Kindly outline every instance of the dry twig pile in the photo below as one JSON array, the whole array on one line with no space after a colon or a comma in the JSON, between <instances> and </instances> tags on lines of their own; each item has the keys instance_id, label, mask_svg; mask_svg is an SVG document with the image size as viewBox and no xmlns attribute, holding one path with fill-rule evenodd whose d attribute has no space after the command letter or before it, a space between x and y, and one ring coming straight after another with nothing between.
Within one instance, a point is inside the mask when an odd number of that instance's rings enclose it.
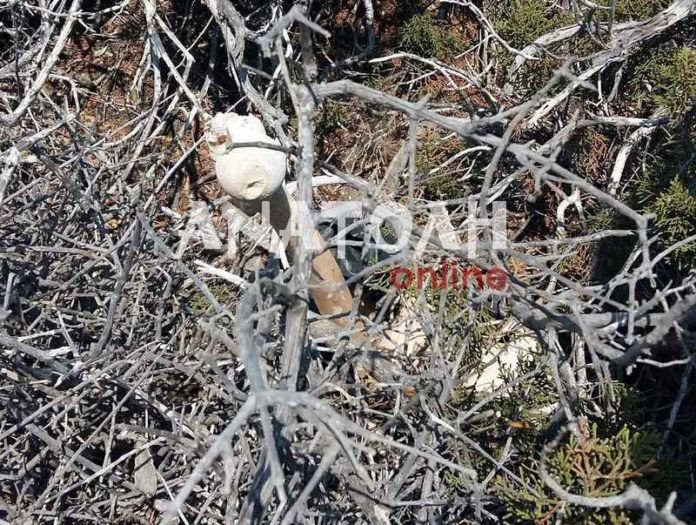
<instances>
[{"instance_id":1,"label":"dry twig pile","mask_svg":"<svg viewBox=\"0 0 696 525\"><path fill-rule=\"evenodd\" d=\"M691 386L696 282L687 262L674 271L666 264L696 241L693 229L668 241L652 229L650 210L630 198L648 141L694 110L688 98L678 114L666 103L646 116L625 102L622 77L634 58L659 39L676 38L696 15L695 0L673 0L642 20L616 20L617 3L561 2L565 24L519 46L481 2L440 1L395 30L400 2L269 2L209 0L187 2L54 0L0 1L0 523L191 523L495 522L519 513L510 493L545 499L535 519L550 523L577 508L658 523L675 523L688 514L690 490L675 486L664 507L640 484L641 464L614 485L578 493L550 466L571 432L580 448L595 439L588 422L614 420L617 382L647 369L678 371L667 415L659 418L660 454L672 445ZM362 264L348 281L357 304L341 331L326 334L309 300L312 219L304 215L293 265L282 269L250 225L230 228L202 133L211 114L232 109L257 114L288 153L298 201L313 210L330 200L362 200L363 223L379 205L413 213L414 231L402 250ZM438 265L446 259L486 269L503 268L509 276L507 289L405 290L381 286L393 266ZM490 220L493 201L507 202L509 241L502 249L483 226L475 257L429 229L464 238L472 221ZM493 386L480 387L497 348L521 354L505 369L495 368ZM219 251L202 245L195 216L210 217L221 240ZM535 482L517 468L531 449L539 453ZM391 363L389 378L353 364L367 358ZM525 68L549 66L553 74L522 87ZM581 135L592 143L592 155L570 162ZM427 25L438 19L453 31L449 37ZM361 347L349 335L356 329L368 331ZM347 241L336 233L327 240L334 249ZM612 219L594 230L587 225L599 216ZM609 260L607 244L626 252ZM390 353L374 341L392 340Z\"/></svg>"}]
</instances>

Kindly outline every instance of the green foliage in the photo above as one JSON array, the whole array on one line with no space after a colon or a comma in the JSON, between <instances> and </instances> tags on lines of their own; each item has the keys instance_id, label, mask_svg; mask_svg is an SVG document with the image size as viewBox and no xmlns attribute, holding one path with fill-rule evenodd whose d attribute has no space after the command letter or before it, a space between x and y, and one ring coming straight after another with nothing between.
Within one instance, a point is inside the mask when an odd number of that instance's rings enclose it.
<instances>
[{"instance_id":1,"label":"green foliage","mask_svg":"<svg viewBox=\"0 0 696 525\"><path fill-rule=\"evenodd\" d=\"M588 245L591 254L588 258L588 269L591 273L587 282L604 283L615 276L621 269L633 251L636 241L635 235L624 237L608 237ZM624 217L613 210L599 205L595 205L586 208L586 218L587 234L593 234L613 229L622 230L631 229L634 225Z\"/></svg>"},{"instance_id":2,"label":"green foliage","mask_svg":"<svg viewBox=\"0 0 696 525\"><path fill-rule=\"evenodd\" d=\"M656 105L667 108L672 115L678 115L684 112L693 104L696 97L696 51L686 47L682 47L672 55L670 60L659 68L656 80L654 100Z\"/></svg>"},{"instance_id":3,"label":"green foliage","mask_svg":"<svg viewBox=\"0 0 696 525\"><path fill-rule=\"evenodd\" d=\"M549 372L545 369L537 371L539 356L530 351L529 355L520 356L517 368L513 374L501 367L501 378L506 384L511 384L520 377L529 374L529 378L523 381L518 382L505 393L489 403L488 407L496 413L498 421L496 430L488 429L476 429L488 432L492 442L496 432L501 433L497 436L503 443L509 433L509 428L503 427L501 432L499 423L523 422L525 437L520 436L519 443L520 448L531 445L534 450L539 449L542 444L539 440L543 426L548 423L548 406L554 406L557 400L557 392ZM477 401L488 396L487 391L477 394ZM520 459L527 460L523 455Z\"/></svg>"},{"instance_id":4,"label":"green foliage","mask_svg":"<svg viewBox=\"0 0 696 525\"><path fill-rule=\"evenodd\" d=\"M676 178L671 180L667 189L657 195L655 199L648 205L647 209L655 214L655 225L662 236L661 245L669 246L696 233L696 193L693 188L689 188L682 180ZM696 257L696 243L691 243L676 250L675 255L678 260L687 264L694 261Z\"/></svg>"},{"instance_id":5,"label":"green foliage","mask_svg":"<svg viewBox=\"0 0 696 525\"><path fill-rule=\"evenodd\" d=\"M572 436L547 457L546 470L558 483L572 493L592 497L605 497L620 494L633 480L644 486L643 479L651 477L654 483L661 476L670 476L668 472L660 473L654 458L659 441L656 433L650 429L632 430L625 425L614 436L601 436L596 425L581 425L580 437ZM525 488L501 475L495 482L500 498L507 505L508 521L518 523L553 523L562 511L564 523L611 524L625 524L634 523L634 517L629 512L618 509L601 510L572 506L558 498L545 484L539 474L539 457L530 464L523 464L519 469L518 474L531 490Z\"/></svg>"},{"instance_id":6,"label":"green foliage","mask_svg":"<svg viewBox=\"0 0 696 525\"><path fill-rule=\"evenodd\" d=\"M563 16L558 16L556 11L549 9L549 6L545 0L511 0L507 2L501 2L496 8L494 27L499 34L503 38L512 46L520 49L531 43L539 37L570 22L573 19Z\"/></svg>"},{"instance_id":7,"label":"green foliage","mask_svg":"<svg viewBox=\"0 0 696 525\"><path fill-rule=\"evenodd\" d=\"M696 126L689 114L696 98L696 51L686 47L675 48L663 45L642 54L630 75L629 86L632 86L633 98L640 103L644 103L651 109L659 107L665 108L671 116L673 123L669 130L670 136L653 149L658 153L647 162L647 168L639 180L634 197L642 212L654 214L653 233L661 236L655 249L664 249L696 232L696 157L693 153L696 149ZM692 267L696 262L696 246L692 243L673 252L668 260L679 264L684 268Z\"/></svg>"},{"instance_id":8,"label":"green foliage","mask_svg":"<svg viewBox=\"0 0 696 525\"><path fill-rule=\"evenodd\" d=\"M517 49L522 49L541 36L558 28L574 22L574 18L551 6L551 3L544 0L510 0L497 3L489 7L489 16L497 32L508 44ZM518 80L522 95L534 93L546 85L563 62L562 56L568 51L554 50L553 54L542 52L538 53L538 60L531 60L526 63L522 74ZM511 65L514 56L501 48L500 53L500 69L504 71Z\"/></svg>"},{"instance_id":9,"label":"green foliage","mask_svg":"<svg viewBox=\"0 0 696 525\"><path fill-rule=\"evenodd\" d=\"M398 37L399 48L404 51L427 57L437 57L444 58L452 56L461 50L461 44L453 34L447 31L440 25L428 14L418 14L409 19L404 25L399 28Z\"/></svg>"},{"instance_id":10,"label":"green foliage","mask_svg":"<svg viewBox=\"0 0 696 525\"><path fill-rule=\"evenodd\" d=\"M439 173L427 176L422 182L423 187L426 194L426 198L440 199L444 200L461 198L463 195L463 188L461 182L455 177L448 173Z\"/></svg>"},{"instance_id":11,"label":"green foliage","mask_svg":"<svg viewBox=\"0 0 696 525\"><path fill-rule=\"evenodd\" d=\"M416 158L417 171L422 174L419 183L425 198L435 200L459 199L465 196L467 187L453 171L464 172L470 166L463 166L459 164L454 164L434 173L430 173L467 146L465 142L457 137L448 136L444 137L431 129L427 129L421 132Z\"/></svg>"},{"instance_id":12,"label":"green foliage","mask_svg":"<svg viewBox=\"0 0 696 525\"><path fill-rule=\"evenodd\" d=\"M648 407L648 401L638 387L617 381L613 383L611 387L615 396L614 407L613 411L623 422L630 422L639 426L650 421L650 410Z\"/></svg>"},{"instance_id":13,"label":"green foliage","mask_svg":"<svg viewBox=\"0 0 696 525\"><path fill-rule=\"evenodd\" d=\"M660 236L656 249L664 249L696 233L696 154L696 122L689 123L687 118L671 139L659 147L660 155L649 164L647 170L639 180L635 195L636 203L644 213L654 214L653 233ZM668 260L677 263L687 270L696 264L696 243L690 243L672 252Z\"/></svg>"},{"instance_id":14,"label":"green foliage","mask_svg":"<svg viewBox=\"0 0 696 525\"><path fill-rule=\"evenodd\" d=\"M663 46L656 46L644 50L636 55L629 63L631 66L630 72L626 75L629 87L628 91L632 98L640 102L647 101L652 103L652 96L654 93L654 88L659 78L661 68L667 63L671 61L674 50Z\"/></svg>"},{"instance_id":15,"label":"green foliage","mask_svg":"<svg viewBox=\"0 0 696 525\"><path fill-rule=\"evenodd\" d=\"M420 288L416 283L410 288L402 291L417 300L419 295L423 293L427 307L435 318L439 317L442 308L442 340L445 345L452 348L456 348L466 341L467 355L463 361L464 364L474 362L478 363L481 349L491 341L496 332L492 314L485 307L476 310L473 323L469 323L473 312L469 289L462 287L460 274L456 286L452 286L452 268L458 265L460 273L469 267L464 263L458 263L452 262L450 266L446 291L440 289L441 284L442 268L439 264L424 265L420 268L432 268L437 274L437 287L431 283L425 284ZM467 286L476 287L473 274ZM427 280L431 276L423 276Z\"/></svg>"},{"instance_id":16,"label":"green foliage","mask_svg":"<svg viewBox=\"0 0 696 525\"><path fill-rule=\"evenodd\" d=\"M670 4L672 0L619 0L616 5L615 18L616 21L622 21L633 20L638 21L645 20L654 16ZM610 7L611 1L605 0L604 4Z\"/></svg>"},{"instance_id":17,"label":"green foliage","mask_svg":"<svg viewBox=\"0 0 696 525\"><path fill-rule=\"evenodd\" d=\"M316 129L317 135L322 135L336 129L344 126L350 122L350 116L341 104L331 102L326 105L317 123Z\"/></svg>"},{"instance_id":18,"label":"green foliage","mask_svg":"<svg viewBox=\"0 0 696 525\"><path fill-rule=\"evenodd\" d=\"M671 4L671 0L618 0L615 10L614 17L614 22L639 21L644 21L656 15ZM598 9L593 12L595 21L605 23L609 21L611 11L608 9ZM611 7L613 0L601 0L596 3L602 6Z\"/></svg>"},{"instance_id":19,"label":"green foliage","mask_svg":"<svg viewBox=\"0 0 696 525\"><path fill-rule=\"evenodd\" d=\"M584 178L593 181L601 181L612 168L614 160L611 149L611 143L612 135L605 131L601 132L595 129L588 128L578 132L573 138L576 140L571 141L568 147L569 159L572 163L576 172Z\"/></svg>"},{"instance_id":20,"label":"green foliage","mask_svg":"<svg viewBox=\"0 0 696 525\"><path fill-rule=\"evenodd\" d=\"M591 234L602 232L614 228L614 214L612 209L603 207L598 207L591 210L590 209L587 218L587 225L588 233Z\"/></svg>"},{"instance_id":21,"label":"green foliage","mask_svg":"<svg viewBox=\"0 0 696 525\"><path fill-rule=\"evenodd\" d=\"M628 83L630 96L640 104L646 104L650 107L663 107L668 110L672 117L677 117L690 107L696 97L696 51L686 47L676 49L666 46L662 46L649 49L636 57Z\"/></svg>"},{"instance_id":22,"label":"green foliage","mask_svg":"<svg viewBox=\"0 0 696 525\"><path fill-rule=\"evenodd\" d=\"M200 290L196 289L194 293L188 298L188 305L193 315L200 316L204 314L210 308L210 303ZM208 286L208 288L212 294L221 304L227 304L231 301L236 298L236 294L233 290L233 287L227 284L212 284Z\"/></svg>"}]
</instances>

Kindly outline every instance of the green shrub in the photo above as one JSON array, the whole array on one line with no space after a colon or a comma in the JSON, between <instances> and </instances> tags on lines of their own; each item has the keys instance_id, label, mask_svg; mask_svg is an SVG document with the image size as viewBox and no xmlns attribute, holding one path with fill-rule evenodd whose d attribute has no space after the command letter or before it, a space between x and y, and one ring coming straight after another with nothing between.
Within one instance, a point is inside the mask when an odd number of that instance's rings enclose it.
<instances>
[{"instance_id":1,"label":"green shrub","mask_svg":"<svg viewBox=\"0 0 696 525\"><path fill-rule=\"evenodd\" d=\"M461 363L466 364L477 363L482 349L491 343L495 337L496 331L492 313L485 307L477 308L473 322L470 327L472 305L468 287L477 287L472 276L466 288L462 286L460 273L456 285L452 285L452 269L457 266L461 272L469 266L464 262L450 262L444 300L441 303L441 281L442 261L427 264L423 263L420 267L430 267L437 273L437 285L430 282L427 286L419 287L416 282L412 287L401 292L417 301L420 294L424 294L425 306L436 319L442 306L442 346L450 348L465 348L467 354ZM430 275L423 278L429 279ZM466 340L466 345L461 347Z\"/></svg>"},{"instance_id":2,"label":"green shrub","mask_svg":"<svg viewBox=\"0 0 696 525\"><path fill-rule=\"evenodd\" d=\"M634 197L637 206L645 213L654 214L653 233L660 236L656 249L664 249L696 232L696 158L693 154L696 149L696 123L691 109L696 99L696 52L688 47L674 48L664 45L639 56L640 61L631 73L629 83L632 87L632 99L648 104L651 112L658 107L666 108L672 119L666 141L663 136L653 148L656 153L655 157L648 157L647 168L638 182ZM696 263L696 245L692 243L673 252L668 260L688 269Z\"/></svg>"},{"instance_id":3,"label":"green shrub","mask_svg":"<svg viewBox=\"0 0 696 525\"><path fill-rule=\"evenodd\" d=\"M412 17L405 24L399 28L398 39L399 46L401 50L425 57L437 57L444 58L452 56L461 50L461 44L453 34L447 31L428 14L420 14Z\"/></svg>"},{"instance_id":4,"label":"green shrub","mask_svg":"<svg viewBox=\"0 0 696 525\"><path fill-rule=\"evenodd\" d=\"M453 156L467 147L467 143L457 137L445 136L431 129L421 130L416 158L416 164L417 170L420 175L419 184L425 198L433 200L448 200L461 198L466 195L468 187L459 174L469 168L468 160L462 160L434 173L430 173L440 166Z\"/></svg>"},{"instance_id":5,"label":"green shrub","mask_svg":"<svg viewBox=\"0 0 696 525\"><path fill-rule=\"evenodd\" d=\"M635 21L645 20L656 15L670 4L672 0L619 0L616 6L615 17L616 21L636 20ZM610 6L612 2L605 0L604 4Z\"/></svg>"},{"instance_id":6,"label":"green shrub","mask_svg":"<svg viewBox=\"0 0 696 525\"><path fill-rule=\"evenodd\" d=\"M673 469L660 468L654 459L659 441L657 433L650 429L633 430L625 426L614 435L606 437L600 436L596 424L588 428L586 424L581 426L580 438L572 436L547 457L546 470L558 483L571 493L591 497L605 497L620 494L632 481L647 488L670 484L674 486L679 474ZM624 524L635 523L635 515L622 509L591 509L570 505L559 498L548 488L539 475L539 458L533 462L523 464L517 473L532 490L528 490L502 475L495 482L500 497L507 507L509 522L522 523L553 523L563 515L562 523L611 524Z\"/></svg>"},{"instance_id":7,"label":"green shrub","mask_svg":"<svg viewBox=\"0 0 696 525\"><path fill-rule=\"evenodd\" d=\"M654 214L652 233L660 236L655 249L662 250L696 233L696 157L693 153L696 149L696 122L690 122L687 117L681 124L671 129L672 135L670 140L655 147L660 154L648 164L645 174L639 179L634 198L635 204L644 213ZM672 252L667 261L677 263L687 270L696 264L696 243L690 243Z\"/></svg>"},{"instance_id":8,"label":"green shrub","mask_svg":"<svg viewBox=\"0 0 696 525\"><path fill-rule=\"evenodd\" d=\"M317 122L316 131L319 136L329 132L346 125L350 120L348 113L341 104L335 103L329 103L322 112L320 117Z\"/></svg>"},{"instance_id":9,"label":"green shrub","mask_svg":"<svg viewBox=\"0 0 696 525\"><path fill-rule=\"evenodd\" d=\"M615 220L615 217L612 209L599 206L588 210L589 212L587 216L587 226L588 234L593 234L605 231L613 228Z\"/></svg>"},{"instance_id":10,"label":"green shrub","mask_svg":"<svg viewBox=\"0 0 696 525\"><path fill-rule=\"evenodd\" d=\"M671 0L618 0L615 10L614 21L617 23L629 21L641 21L649 19L656 15L671 4ZM604 9L594 11L595 20L605 23L609 20L610 14L610 10ZM613 0L600 0L596 4L607 7L611 7Z\"/></svg>"},{"instance_id":11,"label":"green shrub","mask_svg":"<svg viewBox=\"0 0 696 525\"><path fill-rule=\"evenodd\" d=\"M494 26L499 35L507 41L511 46L520 49L531 43L539 37L572 21L571 17L563 16L558 16L558 11L550 10L546 0L512 0L508 3L502 2L495 7Z\"/></svg>"},{"instance_id":12,"label":"green shrub","mask_svg":"<svg viewBox=\"0 0 696 525\"><path fill-rule=\"evenodd\" d=\"M650 203L647 210L655 214L655 225L662 237L660 245L666 247L684 239L696 232L696 193L693 188L689 188L682 180L676 178L671 180L668 188L657 195L655 200ZM674 251L675 258L686 265L690 264L696 256L696 243L690 243Z\"/></svg>"},{"instance_id":13,"label":"green shrub","mask_svg":"<svg viewBox=\"0 0 696 525\"><path fill-rule=\"evenodd\" d=\"M188 307L193 315L198 316L202 316L208 311L211 306L210 302L200 290L196 288L187 301ZM221 283L208 285L209 292L222 304L229 305L237 296L233 287L228 284Z\"/></svg>"},{"instance_id":14,"label":"green shrub","mask_svg":"<svg viewBox=\"0 0 696 525\"><path fill-rule=\"evenodd\" d=\"M656 104L669 110L672 115L677 115L681 114L691 107L696 99L696 51L685 46L672 55L670 60L659 68L655 86L654 100Z\"/></svg>"},{"instance_id":15,"label":"green shrub","mask_svg":"<svg viewBox=\"0 0 696 525\"><path fill-rule=\"evenodd\" d=\"M696 97L696 51L684 46L677 49L664 45L649 49L637 55L628 78L628 94L634 100L641 104L646 103L650 108L661 107L667 109L672 117L677 117L690 107Z\"/></svg>"},{"instance_id":16,"label":"green shrub","mask_svg":"<svg viewBox=\"0 0 696 525\"><path fill-rule=\"evenodd\" d=\"M574 22L573 17L552 6L544 0L509 0L505 2L496 3L488 8L488 14L496 31L508 44L517 49L522 49L541 36L558 28ZM554 49L551 53L541 52L537 53L538 60L527 61L516 83L520 96L528 96L544 87L563 63L563 56L567 54L568 49ZM514 55L499 47L500 71L506 71L512 63Z\"/></svg>"}]
</instances>

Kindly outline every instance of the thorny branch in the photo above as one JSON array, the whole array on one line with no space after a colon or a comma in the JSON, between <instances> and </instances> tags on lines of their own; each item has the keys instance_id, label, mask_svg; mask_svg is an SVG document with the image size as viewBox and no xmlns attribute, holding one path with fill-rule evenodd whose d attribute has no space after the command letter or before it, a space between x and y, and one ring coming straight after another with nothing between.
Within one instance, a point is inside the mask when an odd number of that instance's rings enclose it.
<instances>
[{"instance_id":1,"label":"thorny branch","mask_svg":"<svg viewBox=\"0 0 696 525\"><path fill-rule=\"evenodd\" d=\"M437 1L438 17L463 16L476 30L475 45L446 59L405 50L382 52L381 4L362 0L341 11L342 20L353 20L354 46L342 41L329 4L207 0L195 2L29 0L0 2L0 460L0 523L39 523L58 520L160 523L307 522L495 522L505 518L504 487L540 498L548 488L567 507L632 510L647 523L682 523L676 492L660 510L650 492L633 484L614 497L574 495L548 472L546 462L568 437L565 429L542 450L538 486L517 471L518 459L529 452L519 430L539 419L545 437L562 426L576 432L585 417L613 418L614 382L637 369L680 370L663 442L674 433L692 382L696 292L693 270L674 275L664 271L666 262L696 241L691 231L666 247L651 228L653 217L627 198L648 143L676 120L665 107L644 115L617 112L598 84L618 66L617 87L625 64L653 42L693 22L696 0L676 0L645 20L617 22L617 3L563 2L577 22L553 30L520 47L507 42L481 2ZM201 134L211 114L225 110L259 114L290 160L298 242L291 268L282 268L266 242L255 219L229 227ZM348 278L356 305L345 326L315 314L309 296L315 227L328 195L362 201L353 222L326 235L329 249L351 248L359 263ZM510 282L503 292L471 286L457 300L442 290L401 291L383 284L394 265L442 267L444 261L506 270ZM626 139L613 149L607 179L599 182L569 167L567 151L578 135L599 130ZM571 40L587 35L603 49L568 61L528 97L513 97L524 71ZM415 216L412 234L397 254L372 250L371 214L380 208ZM585 279L573 271L573 259L608 242L628 248L619 268L607 278ZM231 255L208 247L194 234L193 201L202 201L217 234L241 249ZM346 106L357 123L363 114L380 116L376 130L367 126L327 154L326 127L347 131L350 124L330 112ZM504 249L493 245L491 203L507 199L515 229ZM453 179L460 191L439 203L422 189L432 176ZM482 223L476 256L447 242L452 236L464 241L472 222ZM424 96L412 87L435 78L459 99ZM590 207L613 216L612 225L590 233L583 226ZM457 146L424 170L421 159L433 156L428 137ZM508 53L501 87L491 81L493 52ZM369 68L391 72L390 85L363 82ZM545 405L525 407L529 392L543 383Z\"/></svg>"}]
</instances>

